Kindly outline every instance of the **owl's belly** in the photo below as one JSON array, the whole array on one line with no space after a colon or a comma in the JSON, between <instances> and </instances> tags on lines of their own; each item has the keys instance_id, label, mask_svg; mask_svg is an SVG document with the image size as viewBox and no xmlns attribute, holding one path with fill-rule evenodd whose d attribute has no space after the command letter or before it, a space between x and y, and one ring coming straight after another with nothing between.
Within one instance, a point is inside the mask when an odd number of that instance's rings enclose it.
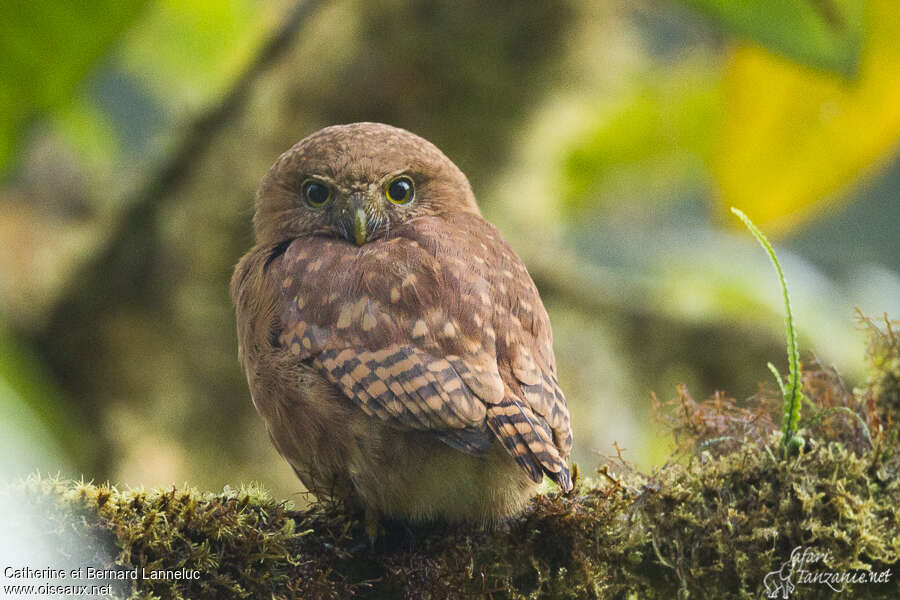
<instances>
[{"instance_id":1,"label":"owl's belly","mask_svg":"<svg viewBox=\"0 0 900 600\"><path fill-rule=\"evenodd\" d=\"M453 522L464 521L487 525L520 512L537 486L496 440L484 456L472 456L450 447L424 432L382 432L382 452L378 455L355 454L350 456L348 467L351 479L364 504L372 507L385 516L416 522L438 520Z\"/></svg>"},{"instance_id":2,"label":"owl's belly","mask_svg":"<svg viewBox=\"0 0 900 600\"><path fill-rule=\"evenodd\" d=\"M291 394L279 394L275 402L256 403L276 447L293 467L306 487L316 495L342 498L387 517L416 522L428 521L469 522L487 525L520 512L537 487L496 439L483 455L473 456L452 448L428 432L399 430L365 414L317 373L305 368L300 374L303 384Z\"/></svg>"}]
</instances>

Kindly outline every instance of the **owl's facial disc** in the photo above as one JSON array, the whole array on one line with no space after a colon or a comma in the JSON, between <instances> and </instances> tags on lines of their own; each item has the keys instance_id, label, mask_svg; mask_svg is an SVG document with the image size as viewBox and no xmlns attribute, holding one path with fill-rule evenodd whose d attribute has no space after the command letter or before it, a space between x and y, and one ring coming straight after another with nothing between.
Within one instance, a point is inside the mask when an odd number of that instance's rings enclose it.
<instances>
[{"instance_id":1,"label":"owl's facial disc","mask_svg":"<svg viewBox=\"0 0 900 600\"><path fill-rule=\"evenodd\" d=\"M305 213L310 220L317 221L324 231L336 235L357 246L361 246L380 237L389 235L392 217L400 222L417 212L409 210L413 204L418 204L414 177L407 167L385 173L358 173L350 175L343 173L323 173L312 169L303 177L301 185L301 196L306 209L311 209L312 213Z\"/></svg>"}]
</instances>

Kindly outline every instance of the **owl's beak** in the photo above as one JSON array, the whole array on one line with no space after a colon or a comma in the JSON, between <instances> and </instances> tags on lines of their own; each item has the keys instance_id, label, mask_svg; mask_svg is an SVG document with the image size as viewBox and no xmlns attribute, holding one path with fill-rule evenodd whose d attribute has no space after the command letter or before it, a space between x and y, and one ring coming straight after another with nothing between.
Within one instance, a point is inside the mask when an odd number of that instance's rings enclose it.
<instances>
[{"instance_id":1,"label":"owl's beak","mask_svg":"<svg viewBox=\"0 0 900 600\"><path fill-rule=\"evenodd\" d=\"M366 242L367 234L367 227L368 217L364 209L358 206L353 213L353 224L354 240L357 246L361 246Z\"/></svg>"},{"instance_id":2,"label":"owl's beak","mask_svg":"<svg viewBox=\"0 0 900 600\"><path fill-rule=\"evenodd\" d=\"M345 221L345 231L349 241L354 242L357 246L361 246L367 241L368 235L368 228L369 218L366 209L366 199L364 194L360 193L352 193L348 199L347 203L342 212L342 217Z\"/></svg>"}]
</instances>

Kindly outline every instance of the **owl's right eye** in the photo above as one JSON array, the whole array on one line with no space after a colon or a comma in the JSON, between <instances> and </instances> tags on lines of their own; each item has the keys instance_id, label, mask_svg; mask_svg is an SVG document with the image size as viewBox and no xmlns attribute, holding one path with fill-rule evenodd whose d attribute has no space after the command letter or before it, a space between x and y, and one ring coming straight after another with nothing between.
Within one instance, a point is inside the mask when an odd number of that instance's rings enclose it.
<instances>
[{"instance_id":1,"label":"owl's right eye","mask_svg":"<svg viewBox=\"0 0 900 600\"><path fill-rule=\"evenodd\" d=\"M308 180L303 183L302 189L302 193L305 200L309 205L315 208L323 206L329 199L331 195L330 187L316 180Z\"/></svg>"}]
</instances>

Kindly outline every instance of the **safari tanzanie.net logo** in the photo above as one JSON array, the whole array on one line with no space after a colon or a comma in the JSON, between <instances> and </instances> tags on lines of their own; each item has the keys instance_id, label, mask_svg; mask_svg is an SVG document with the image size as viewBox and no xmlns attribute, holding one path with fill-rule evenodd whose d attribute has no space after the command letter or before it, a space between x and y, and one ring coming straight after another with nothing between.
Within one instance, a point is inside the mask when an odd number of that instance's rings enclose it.
<instances>
[{"instance_id":1,"label":"safari tanzanie.net logo","mask_svg":"<svg viewBox=\"0 0 900 600\"><path fill-rule=\"evenodd\" d=\"M782 563L779 569L767 573L763 580L766 598L788 599L798 586L825 586L838 593L843 592L855 585L888 583L892 576L891 568L887 568L881 571L861 570L834 571L828 566L834 562L830 551L821 551L811 547L797 546L792 551L789 559Z\"/></svg>"}]
</instances>

